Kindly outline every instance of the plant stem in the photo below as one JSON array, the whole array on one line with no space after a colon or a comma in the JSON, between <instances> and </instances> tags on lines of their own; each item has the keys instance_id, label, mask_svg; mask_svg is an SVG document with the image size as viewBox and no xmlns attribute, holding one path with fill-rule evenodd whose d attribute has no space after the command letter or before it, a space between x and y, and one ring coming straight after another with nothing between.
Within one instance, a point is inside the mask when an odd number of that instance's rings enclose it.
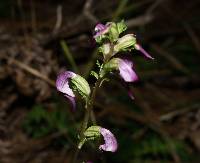
<instances>
[{"instance_id":1,"label":"plant stem","mask_svg":"<svg viewBox=\"0 0 200 163\"><path fill-rule=\"evenodd\" d=\"M91 116L92 123L95 124L96 124L96 122L93 111L94 100L95 100L97 90L99 87L102 80L102 78L99 78L96 82L91 95L90 100L88 100L88 101L85 108L86 111L85 112L84 119L81 127L80 136L80 140L83 140L84 138L84 132L87 128L90 116ZM78 154L80 150L78 147L77 149L74 156L73 163L77 163L76 162L78 155Z\"/></svg>"}]
</instances>

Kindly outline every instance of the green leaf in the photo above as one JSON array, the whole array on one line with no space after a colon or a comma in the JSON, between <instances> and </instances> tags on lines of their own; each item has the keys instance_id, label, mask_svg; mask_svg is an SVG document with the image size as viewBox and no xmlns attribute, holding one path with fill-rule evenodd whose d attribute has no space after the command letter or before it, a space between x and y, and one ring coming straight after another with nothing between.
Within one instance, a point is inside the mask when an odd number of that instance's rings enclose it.
<instances>
[{"instance_id":1,"label":"green leaf","mask_svg":"<svg viewBox=\"0 0 200 163\"><path fill-rule=\"evenodd\" d=\"M120 34L126 30L127 28L126 24L125 23L123 19L121 22L117 23L117 29L119 34Z\"/></svg>"},{"instance_id":2,"label":"green leaf","mask_svg":"<svg viewBox=\"0 0 200 163\"><path fill-rule=\"evenodd\" d=\"M97 80L99 78L98 74L94 71L91 71L90 75L94 76Z\"/></svg>"}]
</instances>

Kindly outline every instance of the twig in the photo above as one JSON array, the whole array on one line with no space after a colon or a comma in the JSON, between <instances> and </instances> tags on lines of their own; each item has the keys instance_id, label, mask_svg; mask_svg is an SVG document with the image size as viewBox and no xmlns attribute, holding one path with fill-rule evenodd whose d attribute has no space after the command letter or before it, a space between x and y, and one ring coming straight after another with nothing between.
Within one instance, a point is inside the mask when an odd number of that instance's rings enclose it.
<instances>
[{"instance_id":1,"label":"twig","mask_svg":"<svg viewBox=\"0 0 200 163\"><path fill-rule=\"evenodd\" d=\"M135 18L130 19L126 21L127 26L130 27L142 26L147 24L151 22L153 19L153 15L148 15L144 14L146 15L139 16Z\"/></svg>"},{"instance_id":2,"label":"twig","mask_svg":"<svg viewBox=\"0 0 200 163\"><path fill-rule=\"evenodd\" d=\"M160 121L168 121L179 115L183 114L187 112L195 109L199 109L200 108L200 104L198 103L196 103L188 107L182 108L179 109L168 113L161 116L160 117Z\"/></svg>"},{"instance_id":3,"label":"twig","mask_svg":"<svg viewBox=\"0 0 200 163\"><path fill-rule=\"evenodd\" d=\"M198 37L197 37L195 32L188 23L183 23L183 25L185 29L188 34L188 35L191 39L195 47L198 52L199 56L200 54L200 41Z\"/></svg>"},{"instance_id":4,"label":"twig","mask_svg":"<svg viewBox=\"0 0 200 163\"><path fill-rule=\"evenodd\" d=\"M159 46L155 44L151 44L151 48L156 52L167 60L173 67L181 72L186 73L188 73L189 72L187 68L181 63L171 54L163 49Z\"/></svg>"},{"instance_id":5,"label":"twig","mask_svg":"<svg viewBox=\"0 0 200 163\"><path fill-rule=\"evenodd\" d=\"M50 79L46 76L38 71L39 70L34 69L31 67L30 67L27 65L17 60L13 59L9 59L10 62L16 65L22 69L39 78L45 81L52 86L55 87L55 83L54 81Z\"/></svg>"},{"instance_id":6,"label":"twig","mask_svg":"<svg viewBox=\"0 0 200 163\"><path fill-rule=\"evenodd\" d=\"M146 11L147 16L148 15L152 13L160 4L161 3L165 0L157 0L155 1L154 2Z\"/></svg>"},{"instance_id":7,"label":"twig","mask_svg":"<svg viewBox=\"0 0 200 163\"><path fill-rule=\"evenodd\" d=\"M62 24L62 5L58 5L57 7L56 14L57 12L57 17L55 26L53 32L53 34L56 34L59 30Z\"/></svg>"},{"instance_id":8,"label":"twig","mask_svg":"<svg viewBox=\"0 0 200 163\"><path fill-rule=\"evenodd\" d=\"M131 12L145 5L149 4L149 2L155 1L153 0L143 0L145 1L141 1L130 4L127 6L126 7L124 11L123 10L123 14L125 14L129 12Z\"/></svg>"},{"instance_id":9,"label":"twig","mask_svg":"<svg viewBox=\"0 0 200 163\"><path fill-rule=\"evenodd\" d=\"M123 11L125 7L128 2L128 0L122 0L122 2L121 0L118 6L118 7L114 13L112 17L112 21L116 21L117 19Z\"/></svg>"},{"instance_id":10,"label":"twig","mask_svg":"<svg viewBox=\"0 0 200 163\"><path fill-rule=\"evenodd\" d=\"M129 27L142 26L147 24L151 22L154 18L153 12L160 4L160 3L164 1L165 0L157 0L146 10L145 14L129 20L126 23Z\"/></svg>"},{"instance_id":11,"label":"twig","mask_svg":"<svg viewBox=\"0 0 200 163\"><path fill-rule=\"evenodd\" d=\"M95 24L99 21L98 20L91 12L91 8L93 0L86 0L83 10L83 13L86 18L87 18Z\"/></svg>"}]
</instances>

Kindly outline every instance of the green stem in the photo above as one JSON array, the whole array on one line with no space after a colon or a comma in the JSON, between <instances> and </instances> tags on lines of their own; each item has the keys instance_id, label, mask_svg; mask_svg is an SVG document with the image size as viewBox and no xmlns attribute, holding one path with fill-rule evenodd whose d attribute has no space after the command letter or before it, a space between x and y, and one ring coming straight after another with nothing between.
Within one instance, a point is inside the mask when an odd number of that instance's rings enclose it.
<instances>
[{"instance_id":1,"label":"green stem","mask_svg":"<svg viewBox=\"0 0 200 163\"><path fill-rule=\"evenodd\" d=\"M90 116L91 116L91 117L93 124L96 124L95 115L94 117L93 108L94 102L96 95L96 93L100 85L102 79L100 77L96 82L91 95L90 100L88 100L88 101L85 108L86 110L84 117L84 119L81 127L80 136L80 140L83 140L84 138L84 131L87 129ZM77 163L76 162L78 155L78 154L80 150L78 147L77 149L74 156L73 163Z\"/></svg>"}]
</instances>

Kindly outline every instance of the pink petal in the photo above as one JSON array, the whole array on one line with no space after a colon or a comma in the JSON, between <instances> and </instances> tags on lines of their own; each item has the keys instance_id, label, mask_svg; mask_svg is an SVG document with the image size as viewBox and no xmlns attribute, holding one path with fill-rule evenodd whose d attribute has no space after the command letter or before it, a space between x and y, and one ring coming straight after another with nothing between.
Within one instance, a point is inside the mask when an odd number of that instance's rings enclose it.
<instances>
[{"instance_id":1,"label":"pink petal","mask_svg":"<svg viewBox=\"0 0 200 163\"><path fill-rule=\"evenodd\" d=\"M56 82L56 84L57 90L69 96L74 97L75 97L74 93L73 92L69 86L69 79L75 77L76 75L76 74L70 71L66 71L58 75Z\"/></svg>"},{"instance_id":2,"label":"pink petal","mask_svg":"<svg viewBox=\"0 0 200 163\"><path fill-rule=\"evenodd\" d=\"M133 63L131 61L124 59L120 59L119 66L120 76L127 82L133 82L138 80L138 76L137 75L133 69Z\"/></svg>"},{"instance_id":3,"label":"pink petal","mask_svg":"<svg viewBox=\"0 0 200 163\"><path fill-rule=\"evenodd\" d=\"M137 44L135 44L135 49L140 51L144 56L150 59L154 59L154 58L150 56L150 54L145 51L142 47L141 45Z\"/></svg>"},{"instance_id":4,"label":"pink petal","mask_svg":"<svg viewBox=\"0 0 200 163\"><path fill-rule=\"evenodd\" d=\"M99 149L106 151L115 152L117 150L118 146L117 141L115 137L108 129L102 128L101 127L100 132L103 136L104 138L105 144L99 146Z\"/></svg>"},{"instance_id":5,"label":"pink petal","mask_svg":"<svg viewBox=\"0 0 200 163\"><path fill-rule=\"evenodd\" d=\"M68 98L72 105L73 112L74 111L76 110L76 106L75 97L67 96L69 95L63 95Z\"/></svg>"},{"instance_id":6,"label":"pink petal","mask_svg":"<svg viewBox=\"0 0 200 163\"><path fill-rule=\"evenodd\" d=\"M72 104L73 110L74 112L75 110L76 105L75 100L75 96L72 90L69 86L69 79L73 78L77 75L76 74L70 71L66 71L58 75L56 82L56 84L57 90L65 94L63 95L68 98Z\"/></svg>"},{"instance_id":7,"label":"pink petal","mask_svg":"<svg viewBox=\"0 0 200 163\"><path fill-rule=\"evenodd\" d=\"M108 25L104 25L100 23L98 23L95 27L95 31L94 29L95 33L93 37L95 38L101 35L106 33L108 30Z\"/></svg>"}]
</instances>

